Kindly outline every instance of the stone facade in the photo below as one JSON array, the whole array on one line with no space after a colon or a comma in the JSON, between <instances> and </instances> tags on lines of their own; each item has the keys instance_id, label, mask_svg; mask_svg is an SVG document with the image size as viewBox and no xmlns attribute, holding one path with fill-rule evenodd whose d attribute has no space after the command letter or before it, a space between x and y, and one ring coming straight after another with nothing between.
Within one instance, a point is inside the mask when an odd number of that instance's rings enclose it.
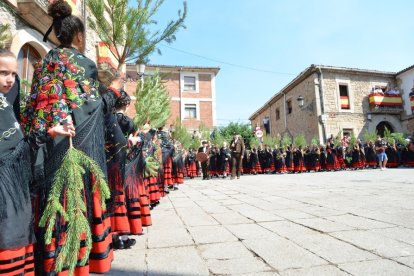
<instances>
[{"instance_id":1,"label":"stone facade","mask_svg":"<svg viewBox=\"0 0 414 276\"><path fill-rule=\"evenodd\" d=\"M414 111L411 106L413 104L410 100L410 93L414 91L414 66L405 69L401 71L397 74L397 82L399 87L401 87L402 97L403 95L404 111L401 117L404 127L410 134L414 135Z\"/></svg>"},{"instance_id":2,"label":"stone facade","mask_svg":"<svg viewBox=\"0 0 414 276\"><path fill-rule=\"evenodd\" d=\"M191 131L199 129L201 122L210 129L216 126L216 96L215 79L220 68L200 67L186 67L159 65L147 65L144 73L149 75L158 70L162 73L165 73L164 80L164 84L171 98L171 115L167 123L168 125L172 125L178 120ZM133 96L135 92L138 78L135 65L127 65L127 75L130 80L126 84L125 88L128 94ZM184 77L191 77L195 78L195 90L184 90ZM195 107L195 118L186 118L186 106L190 105ZM132 117L135 115L134 104L134 100L128 110L128 115Z\"/></svg>"},{"instance_id":3,"label":"stone facade","mask_svg":"<svg viewBox=\"0 0 414 276\"><path fill-rule=\"evenodd\" d=\"M381 122L386 122L396 132L412 132L414 123L409 120L401 120L402 109L376 109L369 105L368 97L373 87L401 87L395 73L366 70L311 65L268 101L258 110L250 118L253 127L260 126L264 128L263 119L267 116L270 120L270 132L272 136L282 135L286 133L293 136L303 133L309 143L314 137L323 143L331 134L335 136L339 133L353 133L356 137L363 138L364 130L375 131ZM300 108L298 99L301 95L305 103ZM405 91L400 91L405 102ZM291 113L287 112L290 105ZM411 80L412 81L414 77L410 76ZM341 97L341 93L346 96Z\"/></svg>"},{"instance_id":4,"label":"stone facade","mask_svg":"<svg viewBox=\"0 0 414 276\"><path fill-rule=\"evenodd\" d=\"M0 3L0 22L10 24L10 29L12 37L10 49L17 57L23 45L28 44L36 49L40 56L43 57L47 54L47 52L58 45L58 42L52 31L48 42L43 42L43 35L50 26L52 21L50 17L47 14L47 0L38 0L19 2L15 0L5 0ZM86 50L85 55L93 61L97 61L97 47L99 39L98 35L93 30L88 27L88 23L86 21ZM83 18L83 14L86 14L86 18L90 16L89 12L84 9L84 1L80 0L72 1L71 4L73 8L77 8L73 13Z\"/></svg>"}]
</instances>

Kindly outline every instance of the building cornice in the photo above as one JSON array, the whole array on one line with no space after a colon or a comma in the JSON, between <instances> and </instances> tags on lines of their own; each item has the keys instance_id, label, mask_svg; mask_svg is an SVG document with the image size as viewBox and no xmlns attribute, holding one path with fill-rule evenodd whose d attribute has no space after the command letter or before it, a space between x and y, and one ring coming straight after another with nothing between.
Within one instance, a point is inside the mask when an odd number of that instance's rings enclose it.
<instances>
[{"instance_id":1,"label":"building cornice","mask_svg":"<svg viewBox=\"0 0 414 276\"><path fill-rule=\"evenodd\" d=\"M169 65L165 65L147 64L145 70L152 71L157 70L157 69L161 72L177 72L184 71L189 72L210 73L214 73L216 76L221 69L218 67L211 67L191 66L187 66ZM132 64L131 63L127 64L127 71L136 71L135 66L136 68L136 64Z\"/></svg>"}]
</instances>

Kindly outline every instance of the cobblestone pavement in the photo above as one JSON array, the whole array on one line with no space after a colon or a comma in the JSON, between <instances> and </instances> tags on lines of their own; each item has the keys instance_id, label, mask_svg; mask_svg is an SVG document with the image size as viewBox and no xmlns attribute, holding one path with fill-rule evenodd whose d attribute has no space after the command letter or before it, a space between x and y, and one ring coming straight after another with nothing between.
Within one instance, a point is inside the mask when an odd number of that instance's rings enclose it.
<instances>
[{"instance_id":1,"label":"cobblestone pavement","mask_svg":"<svg viewBox=\"0 0 414 276\"><path fill-rule=\"evenodd\" d=\"M145 230L145 234L137 238L137 245L131 250L116 251L111 275L290 275L364 275L414 275L414 169L390 169L385 171L376 170L333 172L287 175L242 176L241 180L216 179L207 181L191 180L162 200L161 204L152 211L153 226Z\"/></svg>"}]
</instances>

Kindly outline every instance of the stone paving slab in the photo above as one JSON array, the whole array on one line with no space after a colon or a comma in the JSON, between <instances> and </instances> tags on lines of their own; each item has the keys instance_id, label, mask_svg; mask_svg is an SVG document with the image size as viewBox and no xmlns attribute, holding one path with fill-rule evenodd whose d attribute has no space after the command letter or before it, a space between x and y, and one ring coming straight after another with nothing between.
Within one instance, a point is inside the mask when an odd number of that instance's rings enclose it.
<instances>
[{"instance_id":1,"label":"stone paving slab","mask_svg":"<svg viewBox=\"0 0 414 276\"><path fill-rule=\"evenodd\" d=\"M405 256L407 257L403 257L395 258L394 260L400 263L405 264L405 265L410 267L414 269L414 256Z\"/></svg>"},{"instance_id":2,"label":"stone paving slab","mask_svg":"<svg viewBox=\"0 0 414 276\"><path fill-rule=\"evenodd\" d=\"M291 269L280 272L280 276L320 276L324 275L329 276L349 276L349 274L341 270L336 267L331 265L326 265L328 266L317 266L308 268L300 269Z\"/></svg>"},{"instance_id":3,"label":"stone paving slab","mask_svg":"<svg viewBox=\"0 0 414 276\"><path fill-rule=\"evenodd\" d=\"M360 248L364 248L384 257L390 258L403 256L414 255L414 246L406 244L390 238L383 236L378 235L367 231L357 230L359 231L350 231L331 233L331 235L335 237L348 242Z\"/></svg>"},{"instance_id":4,"label":"stone paving slab","mask_svg":"<svg viewBox=\"0 0 414 276\"><path fill-rule=\"evenodd\" d=\"M319 234L319 232L293 222L289 221L278 221L274 222L266 222L260 223L258 224L281 236L289 239L293 239L295 237L303 235L316 234L314 235Z\"/></svg>"},{"instance_id":5,"label":"stone paving slab","mask_svg":"<svg viewBox=\"0 0 414 276\"><path fill-rule=\"evenodd\" d=\"M414 271L408 267L401 265L396 262L384 259L382 260L377 260L361 262L353 263L341 264L337 265L342 269L348 272L353 275L358 276L394 276L392 275L399 276L412 276Z\"/></svg>"},{"instance_id":6,"label":"stone paving slab","mask_svg":"<svg viewBox=\"0 0 414 276\"><path fill-rule=\"evenodd\" d=\"M173 247L177 247L193 245L194 243L191 237L187 231L187 229L182 228L178 228L171 231L167 228L162 229L153 230L155 229L149 229L147 237L148 241L148 248L153 249L151 248Z\"/></svg>"},{"instance_id":7,"label":"stone paving slab","mask_svg":"<svg viewBox=\"0 0 414 276\"><path fill-rule=\"evenodd\" d=\"M209 275L209 271L205 263L198 254L197 250L193 247L182 247L178 249L176 248L167 248L152 250L148 250L147 263L148 261L148 276L157 275L170 275L207 276Z\"/></svg>"},{"instance_id":8,"label":"stone paving slab","mask_svg":"<svg viewBox=\"0 0 414 276\"><path fill-rule=\"evenodd\" d=\"M207 260L207 265L209 269L213 274L226 275L230 274L231 275L239 275L247 273L253 273L260 272L268 270L271 270L271 268L267 266L264 262L254 257L247 257L234 259Z\"/></svg>"},{"instance_id":9,"label":"stone paving slab","mask_svg":"<svg viewBox=\"0 0 414 276\"><path fill-rule=\"evenodd\" d=\"M210 244L200 245L198 247L202 257L205 259L219 259L223 260L230 259L239 259L253 257L253 253L246 248L241 242L237 241L238 242L230 242Z\"/></svg>"},{"instance_id":10,"label":"stone paving slab","mask_svg":"<svg viewBox=\"0 0 414 276\"><path fill-rule=\"evenodd\" d=\"M379 221L354 215L346 214L347 215L343 215L326 217L326 219L339 223L350 226L356 229L367 229L386 228L395 227L395 225L393 224L386 223Z\"/></svg>"},{"instance_id":11,"label":"stone paving slab","mask_svg":"<svg viewBox=\"0 0 414 276\"><path fill-rule=\"evenodd\" d=\"M380 229L376 229L370 230L368 231L382 236L383 236L400 241L406 243L413 245L414 245L414 229L409 229L401 227L393 227L395 228Z\"/></svg>"},{"instance_id":12,"label":"stone paving slab","mask_svg":"<svg viewBox=\"0 0 414 276\"><path fill-rule=\"evenodd\" d=\"M278 210L273 210L273 213L283 218L291 220L298 219L304 219L311 218L315 218L315 216L308 213L307 213L293 209L286 209L280 210L280 209Z\"/></svg>"},{"instance_id":13,"label":"stone paving slab","mask_svg":"<svg viewBox=\"0 0 414 276\"><path fill-rule=\"evenodd\" d=\"M353 262L369 260L379 259L380 257L369 252L358 248L345 242L338 240L330 236L323 234L305 234L301 235L295 236L290 239L301 247L305 248L326 260L332 263L338 264L341 263Z\"/></svg>"},{"instance_id":14,"label":"stone paving slab","mask_svg":"<svg viewBox=\"0 0 414 276\"><path fill-rule=\"evenodd\" d=\"M279 271L291 268L303 268L327 264L327 262L316 255L304 249L290 241L280 237L272 237L274 238L263 240L264 239L256 240L253 239L249 240L244 240L243 243L251 250L266 261L271 266Z\"/></svg>"},{"instance_id":15,"label":"stone paving slab","mask_svg":"<svg viewBox=\"0 0 414 276\"><path fill-rule=\"evenodd\" d=\"M205 226L189 227L188 229L196 244L217 243L236 241L239 240L225 228L222 226L216 225L218 226Z\"/></svg>"},{"instance_id":16,"label":"stone paving slab","mask_svg":"<svg viewBox=\"0 0 414 276\"><path fill-rule=\"evenodd\" d=\"M340 223L321 218L311 218L309 219L298 219L292 220L297 223L319 231L328 233L329 232L333 232L347 230L353 230L356 228Z\"/></svg>"},{"instance_id":17,"label":"stone paving slab","mask_svg":"<svg viewBox=\"0 0 414 276\"><path fill-rule=\"evenodd\" d=\"M231 232L237 237L242 240L249 239L254 239L252 240L261 239L266 239L274 237L275 235L274 233L259 225L255 224L238 224L234 225L226 225L226 228Z\"/></svg>"},{"instance_id":18,"label":"stone paving slab","mask_svg":"<svg viewBox=\"0 0 414 276\"><path fill-rule=\"evenodd\" d=\"M230 212L223 213L217 214L212 214L212 218L213 216L219 223L224 225L235 224L240 224L253 223L253 221L245 217L234 211Z\"/></svg>"}]
</instances>

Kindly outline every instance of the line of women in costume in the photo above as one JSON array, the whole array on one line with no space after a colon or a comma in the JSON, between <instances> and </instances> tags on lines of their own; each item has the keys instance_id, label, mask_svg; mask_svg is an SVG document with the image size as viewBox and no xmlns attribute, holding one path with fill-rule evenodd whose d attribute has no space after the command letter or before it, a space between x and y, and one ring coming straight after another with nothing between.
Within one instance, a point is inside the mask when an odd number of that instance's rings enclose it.
<instances>
[{"instance_id":1,"label":"line of women in costume","mask_svg":"<svg viewBox=\"0 0 414 276\"><path fill-rule=\"evenodd\" d=\"M243 160L243 170L244 174L281 173L297 173L315 171L333 171L349 169L377 168L378 162L375 146L373 142L369 142L364 145L358 144L352 147L346 147L343 145L336 146L333 144L326 146L317 146L295 147L291 145L284 148L278 147L271 148L266 145L245 152ZM412 142L405 146L392 144L388 144L385 149L388 159L387 167L394 168L401 166L410 167L414 167L414 143Z\"/></svg>"},{"instance_id":2,"label":"line of women in costume","mask_svg":"<svg viewBox=\"0 0 414 276\"><path fill-rule=\"evenodd\" d=\"M53 19L53 29L61 45L51 51L35 65L31 91L21 115L13 112L13 105L0 94L0 150L0 275L87 275L91 273L104 273L109 271L114 258L113 249L124 249L133 246L136 241L128 235L139 235L143 232L142 228L152 224L150 211L170 189L177 189L177 183L183 183L184 173L182 158L177 158L181 150L175 148L168 131L151 129L149 123L138 131L124 113L130 102L129 96L122 90L123 80L119 74L108 87L98 82L98 73L95 63L84 55L85 47L85 27L79 18L72 15L70 6L64 1L58 0L49 6L49 14ZM65 186L62 193L58 192L57 174L68 157L67 152L72 146L87 155L102 170L111 194L108 198L96 184L100 179L83 159L70 161L81 165L81 171L66 171L68 182L76 175L81 175L80 201L74 216L85 216L87 230L74 237L68 234L84 226L67 220L67 213L75 206L68 206L77 190L70 190ZM8 71L2 67L3 59L0 52L0 79L14 77L17 70L16 58L8 51L4 56L13 60L14 69ZM56 216L47 216L53 209L57 210Z\"/></svg>"},{"instance_id":3,"label":"line of women in costume","mask_svg":"<svg viewBox=\"0 0 414 276\"><path fill-rule=\"evenodd\" d=\"M377 151L374 142L370 141L364 144L359 141L356 145L351 147L341 143L340 145L336 146L332 142L325 146L314 146L296 147L292 145L284 147L271 147L267 145L261 145L257 148L254 147L250 150L246 150L242 161L244 174L288 173L297 173L315 171L335 171L349 169L355 169L374 168L378 167ZM406 145L385 143L385 150L388 160L386 166L390 168L402 167L414 167L414 142L412 141ZM210 176L215 177L225 177L229 175L229 150L226 143L221 147L213 145L210 150L208 167ZM195 159L195 153L191 148L185 155L186 170L185 175L191 178L201 176L199 164Z\"/></svg>"}]
</instances>

